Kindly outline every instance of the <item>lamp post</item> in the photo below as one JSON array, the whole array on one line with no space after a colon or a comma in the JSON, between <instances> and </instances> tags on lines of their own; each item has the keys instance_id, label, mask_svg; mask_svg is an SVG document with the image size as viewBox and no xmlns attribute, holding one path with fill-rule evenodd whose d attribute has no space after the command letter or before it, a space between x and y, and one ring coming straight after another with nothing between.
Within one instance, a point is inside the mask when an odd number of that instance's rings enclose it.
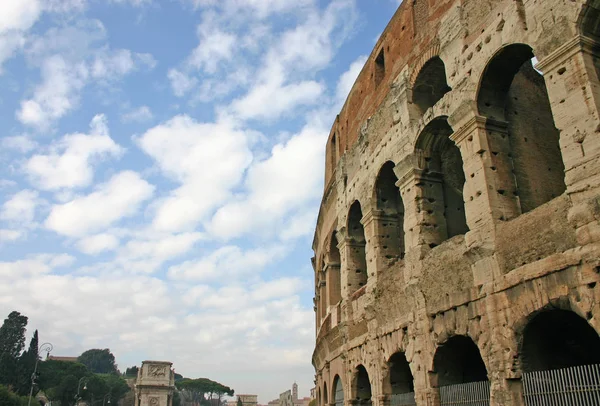
<instances>
[{"instance_id":1,"label":"lamp post","mask_svg":"<svg viewBox=\"0 0 600 406\"><path fill-rule=\"evenodd\" d=\"M41 344L38 350L35 363L34 370L31 376L31 385L28 402L28 406L32 405L31 404L31 400L36 377L38 364L39 360L39 355L43 350L47 351L47 357L52 350L54 346L50 343L46 342L46 343Z\"/></svg>"},{"instance_id":2,"label":"lamp post","mask_svg":"<svg viewBox=\"0 0 600 406\"><path fill-rule=\"evenodd\" d=\"M111 403L110 398L110 394L111 394L110 392L106 394L103 399L103 406L105 406L105 401L107 405ZM106 402L107 397L108 397L108 401Z\"/></svg>"},{"instance_id":3,"label":"lamp post","mask_svg":"<svg viewBox=\"0 0 600 406\"><path fill-rule=\"evenodd\" d=\"M83 377L79 379L78 384L77 393L75 396L75 404L77 404L80 399L80 394L81 384L85 379L84 387L83 385L83 390L86 390L87 388L87 378L85 377Z\"/></svg>"}]
</instances>

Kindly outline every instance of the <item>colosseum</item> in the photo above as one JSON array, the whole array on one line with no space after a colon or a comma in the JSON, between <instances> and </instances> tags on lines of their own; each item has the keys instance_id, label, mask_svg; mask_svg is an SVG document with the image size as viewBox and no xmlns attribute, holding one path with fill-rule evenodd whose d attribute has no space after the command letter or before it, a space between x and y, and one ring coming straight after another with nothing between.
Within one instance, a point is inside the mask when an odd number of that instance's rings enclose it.
<instances>
[{"instance_id":1,"label":"colosseum","mask_svg":"<svg viewBox=\"0 0 600 406\"><path fill-rule=\"evenodd\" d=\"M404 0L377 42L334 123L327 141L325 187L313 242L315 279L316 341L312 361L316 371L316 392L319 406L478 405L600 405L600 56L600 0Z\"/></svg>"}]
</instances>

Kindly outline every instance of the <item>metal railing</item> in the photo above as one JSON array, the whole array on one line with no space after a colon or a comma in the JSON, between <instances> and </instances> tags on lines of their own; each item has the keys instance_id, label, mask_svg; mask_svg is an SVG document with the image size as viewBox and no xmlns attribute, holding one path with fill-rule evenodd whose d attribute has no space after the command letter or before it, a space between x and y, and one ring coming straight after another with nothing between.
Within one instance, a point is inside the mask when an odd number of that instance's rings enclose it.
<instances>
[{"instance_id":1,"label":"metal railing","mask_svg":"<svg viewBox=\"0 0 600 406\"><path fill-rule=\"evenodd\" d=\"M390 406L416 406L415 393L413 392L407 392L409 393L395 394L390 395Z\"/></svg>"},{"instance_id":2,"label":"metal railing","mask_svg":"<svg viewBox=\"0 0 600 406\"><path fill-rule=\"evenodd\" d=\"M490 402L490 385L489 381L484 381L480 382L475 382L444 386L439 388L441 405L484 406L489 406Z\"/></svg>"},{"instance_id":3,"label":"metal railing","mask_svg":"<svg viewBox=\"0 0 600 406\"><path fill-rule=\"evenodd\" d=\"M600 405L600 365L597 364L553 370L531 372L523 374L523 390L525 401L525 405L530 406L552 405L563 406L577 406Z\"/></svg>"}]
</instances>

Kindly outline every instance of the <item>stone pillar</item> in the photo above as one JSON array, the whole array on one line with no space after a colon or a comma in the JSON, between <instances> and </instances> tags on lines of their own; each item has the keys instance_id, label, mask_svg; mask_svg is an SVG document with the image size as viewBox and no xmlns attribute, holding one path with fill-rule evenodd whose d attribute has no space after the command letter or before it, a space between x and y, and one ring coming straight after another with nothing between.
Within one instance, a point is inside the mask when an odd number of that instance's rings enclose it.
<instances>
[{"instance_id":1,"label":"stone pillar","mask_svg":"<svg viewBox=\"0 0 600 406\"><path fill-rule=\"evenodd\" d=\"M325 277L325 273L320 271L319 291L320 303L319 301L320 313L320 323L322 323L325 318L327 314L328 305L327 304L327 300L326 283L324 279Z\"/></svg>"},{"instance_id":2,"label":"stone pillar","mask_svg":"<svg viewBox=\"0 0 600 406\"><path fill-rule=\"evenodd\" d=\"M171 369L172 363L161 361L143 361L142 366L139 371L135 387L135 406L170 406L172 395L175 388L174 383L174 374Z\"/></svg>"},{"instance_id":3,"label":"stone pillar","mask_svg":"<svg viewBox=\"0 0 600 406\"><path fill-rule=\"evenodd\" d=\"M536 68L542 71L547 88L555 124L561 133L560 140L561 148L566 174L565 181L568 193L579 192L582 188L595 189L600 183L600 164L600 144L597 140L597 134L600 129L600 83L594 62L600 55L598 49L599 43L589 38L577 35L538 63Z\"/></svg>"},{"instance_id":4,"label":"stone pillar","mask_svg":"<svg viewBox=\"0 0 600 406\"><path fill-rule=\"evenodd\" d=\"M440 401L439 388L428 388L426 389L418 390L415 394L415 398L417 406L440 406L441 402Z\"/></svg>"},{"instance_id":5,"label":"stone pillar","mask_svg":"<svg viewBox=\"0 0 600 406\"><path fill-rule=\"evenodd\" d=\"M341 277L340 270L341 268L339 263L327 263L325 269L326 278L327 294L328 298L327 302L330 307L335 306L338 304L342 297L341 294Z\"/></svg>"},{"instance_id":6,"label":"stone pillar","mask_svg":"<svg viewBox=\"0 0 600 406\"><path fill-rule=\"evenodd\" d=\"M342 297L346 299L350 297L354 292L361 288L358 284L357 280L356 269L362 270L367 268L367 263L357 263L362 261L362 259L358 258L357 252L365 245L361 243L357 243L353 238L344 238L338 245L342 262L341 274L342 290Z\"/></svg>"},{"instance_id":7,"label":"stone pillar","mask_svg":"<svg viewBox=\"0 0 600 406\"><path fill-rule=\"evenodd\" d=\"M367 237L367 245L369 248L367 255L367 262L370 267L370 272L369 277L377 275L392 264L400 259L404 250L403 237L403 225L399 224L399 219L398 215L389 215L381 210L370 210L363 218L362 222L364 226Z\"/></svg>"},{"instance_id":8,"label":"stone pillar","mask_svg":"<svg viewBox=\"0 0 600 406\"><path fill-rule=\"evenodd\" d=\"M424 169L411 168L404 173L400 174L397 184L400 190L405 206L404 226L405 234L405 244L407 256L413 251L419 251L423 248L430 249L447 239L446 221L444 217L442 179L439 173L425 173Z\"/></svg>"},{"instance_id":9,"label":"stone pillar","mask_svg":"<svg viewBox=\"0 0 600 406\"><path fill-rule=\"evenodd\" d=\"M390 396L386 394L381 394L383 395L373 396L372 399L374 400L373 405L374 406L390 406Z\"/></svg>"},{"instance_id":10,"label":"stone pillar","mask_svg":"<svg viewBox=\"0 0 600 406\"><path fill-rule=\"evenodd\" d=\"M455 117L450 118L454 126L461 125L450 137L460 149L466 179L463 191L467 224L471 231L484 230L484 238L488 236L493 239L493 231L495 222L511 219L520 215L520 206L510 153L510 144L507 123L472 114L470 117L463 117L460 121Z\"/></svg>"}]
</instances>

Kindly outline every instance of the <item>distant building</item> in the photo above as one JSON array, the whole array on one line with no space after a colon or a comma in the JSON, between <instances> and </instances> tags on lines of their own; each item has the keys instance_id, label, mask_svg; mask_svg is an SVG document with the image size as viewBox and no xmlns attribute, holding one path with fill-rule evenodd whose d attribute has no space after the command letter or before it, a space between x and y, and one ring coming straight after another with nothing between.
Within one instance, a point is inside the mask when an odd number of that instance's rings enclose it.
<instances>
[{"instance_id":1,"label":"distant building","mask_svg":"<svg viewBox=\"0 0 600 406\"><path fill-rule=\"evenodd\" d=\"M298 384L294 383L291 390L288 390L280 394L279 400L276 399L269 402L267 406L306 406L310 403L311 397L304 397L301 399L298 398Z\"/></svg>"},{"instance_id":2,"label":"distant building","mask_svg":"<svg viewBox=\"0 0 600 406\"><path fill-rule=\"evenodd\" d=\"M243 406L257 406L258 404L257 400L258 396L257 395L249 394L241 394L236 397L242 401ZM236 406L237 404L237 399L236 401Z\"/></svg>"},{"instance_id":3,"label":"distant building","mask_svg":"<svg viewBox=\"0 0 600 406\"><path fill-rule=\"evenodd\" d=\"M78 362L78 357L66 356L58 356L48 355L46 359L47 360L51 360L67 362Z\"/></svg>"}]
</instances>

